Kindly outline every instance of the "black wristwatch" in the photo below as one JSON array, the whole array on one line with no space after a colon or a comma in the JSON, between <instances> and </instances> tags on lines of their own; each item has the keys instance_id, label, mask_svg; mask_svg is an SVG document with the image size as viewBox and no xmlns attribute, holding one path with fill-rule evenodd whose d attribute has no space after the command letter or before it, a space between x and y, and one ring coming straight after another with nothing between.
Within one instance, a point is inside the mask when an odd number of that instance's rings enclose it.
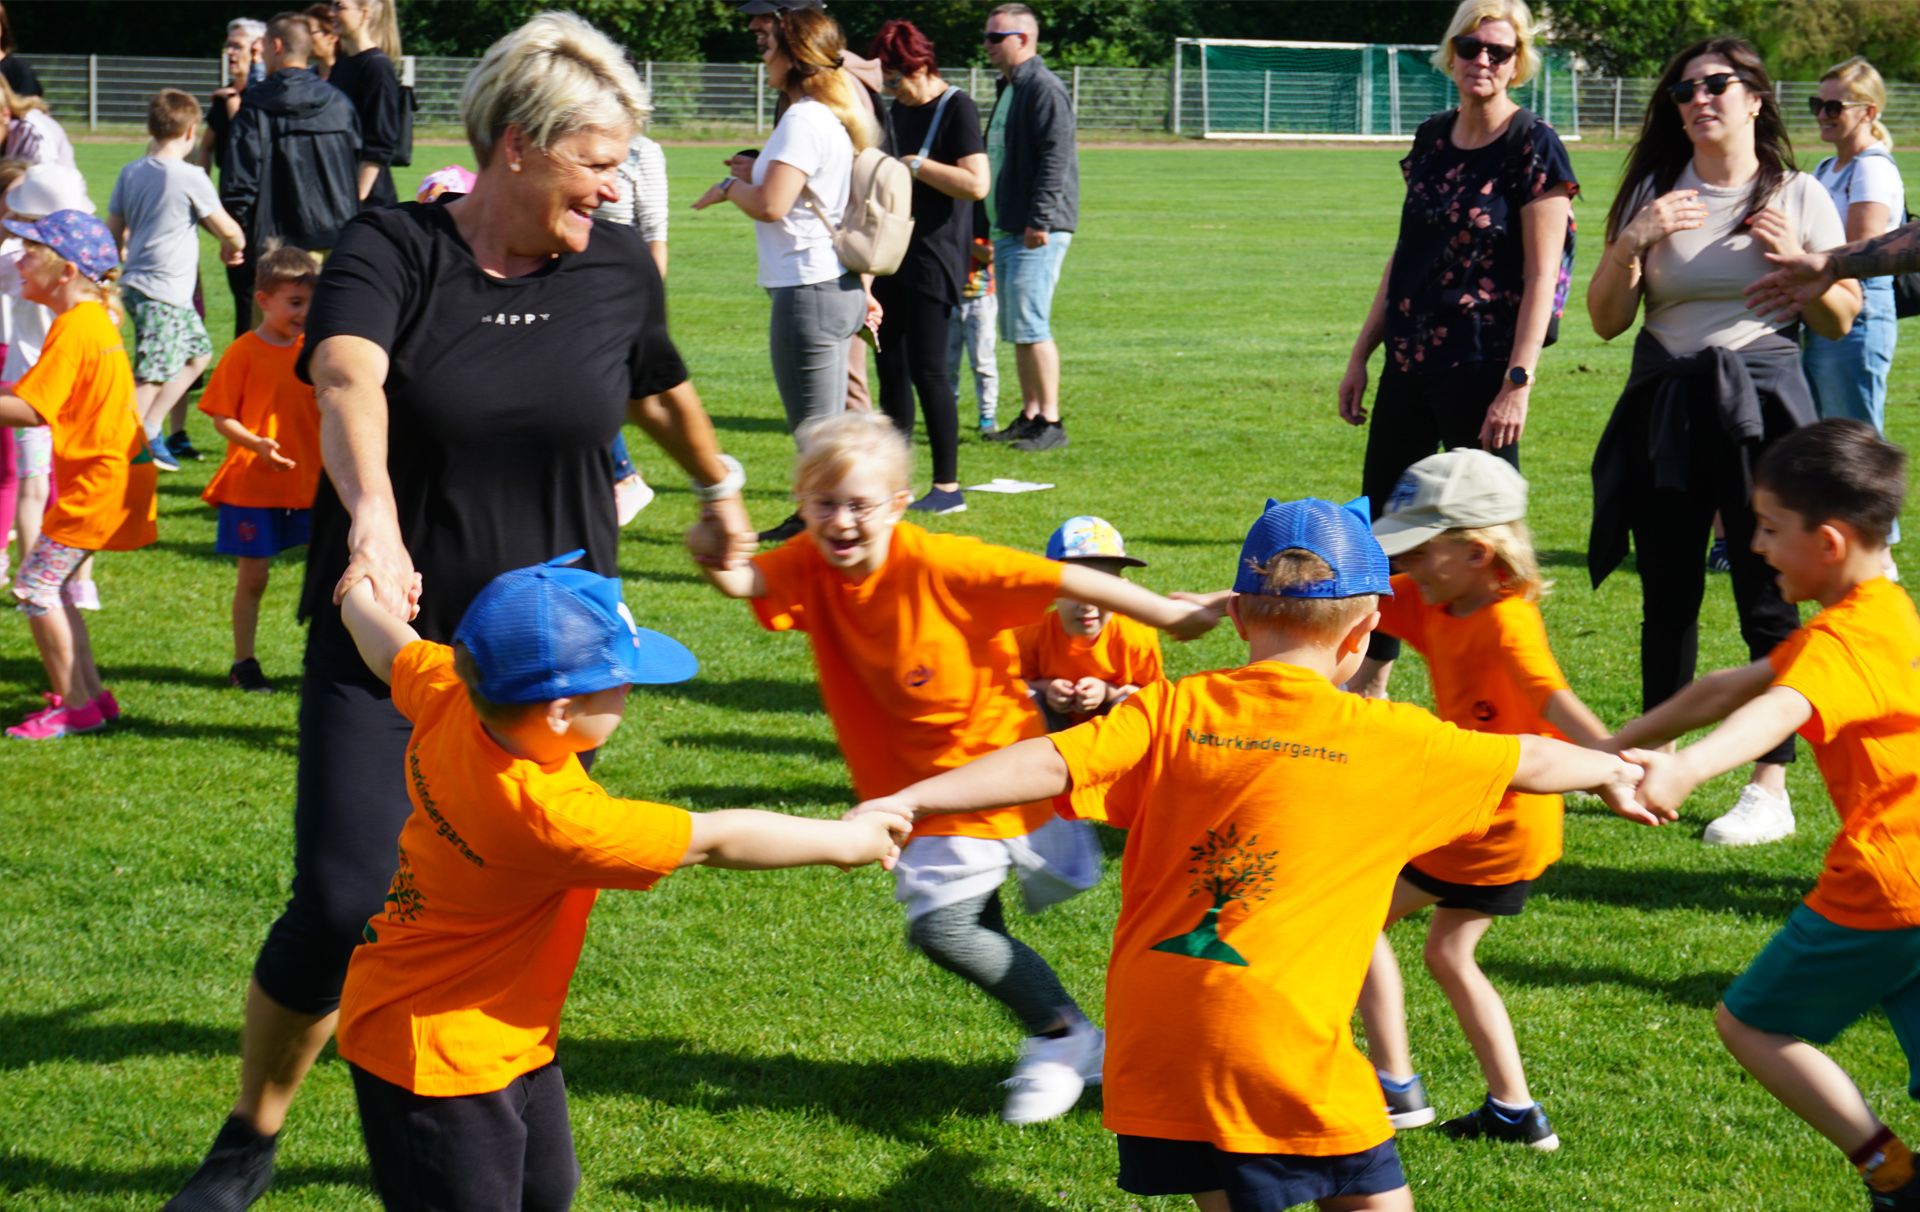
<instances>
[{"instance_id":1,"label":"black wristwatch","mask_svg":"<svg viewBox=\"0 0 1920 1212\"><path fill-rule=\"evenodd\" d=\"M1533 380L1532 374L1525 367L1515 366L1508 369L1506 376L1507 380L1512 384L1518 387L1525 387L1530 385Z\"/></svg>"}]
</instances>

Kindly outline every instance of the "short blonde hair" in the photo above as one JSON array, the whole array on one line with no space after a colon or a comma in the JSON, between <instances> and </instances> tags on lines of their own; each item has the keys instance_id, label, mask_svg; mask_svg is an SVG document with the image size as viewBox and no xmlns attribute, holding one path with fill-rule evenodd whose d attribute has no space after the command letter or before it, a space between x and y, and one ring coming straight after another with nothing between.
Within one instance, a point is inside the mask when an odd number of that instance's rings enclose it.
<instances>
[{"instance_id":1,"label":"short blonde hair","mask_svg":"<svg viewBox=\"0 0 1920 1212\"><path fill-rule=\"evenodd\" d=\"M859 464L874 463L882 469L895 492L911 490L912 455L906 441L894 424L881 413L844 411L803 425L796 435L800 447L793 480L795 498L811 490L838 484Z\"/></svg>"},{"instance_id":2,"label":"short blonde hair","mask_svg":"<svg viewBox=\"0 0 1920 1212\"><path fill-rule=\"evenodd\" d=\"M1487 21L1505 21L1514 27L1518 49L1515 72L1510 86L1517 87L1530 82L1540 72L1541 60L1535 46L1536 29L1532 15L1524 0L1462 0L1431 62L1436 69L1451 76L1456 56L1452 44L1454 37L1472 33Z\"/></svg>"},{"instance_id":3,"label":"short blonde hair","mask_svg":"<svg viewBox=\"0 0 1920 1212\"><path fill-rule=\"evenodd\" d=\"M1870 132L1875 141L1885 145L1891 151L1894 140L1883 121L1887 108L1887 95L1883 75L1863 56L1855 56L1829 69L1821 78L1820 82L1839 81L1845 86L1849 100L1873 104L1877 111Z\"/></svg>"},{"instance_id":4,"label":"short blonde hair","mask_svg":"<svg viewBox=\"0 0 1920 1212\"><path fill-rule=\"evenodd\" d=\"M1263 576L1264 593L1237 595L1235 601L1239 619L1250 630L1278 630L1319 644L1332 644L1343 638L1355 623L1378 608L1378 595L1369 594L1338 598L1315 598L1282 596L1283 591L1332 579L1333 570L1321 557L1303 548L1288 548L1253 567Z\"/></svg>"},{"instance_id":5,"label":"short blonde hair","mask_svg":"<svg viewBox=\"0 0 1920 1212\"><path fill-rule=\"evenodd\" d=\"M583 130L632 133L651 114L641 82L626 54L610 39L573 13L550 11L539 14L493 45L464 84L458 111L480 166L487 166L497 142L510 124L519 126L536 146L549 150L561 137Z\"/></svg>"},{"instance_id":6,"label":"short blonde hair","mask_svg":"<svg viewBox=\"0 0 1920 1212\"><path fill-rule=\"evenodd\" d=\"M1519 596L1530 602L1537 602L1551 590L1552 582L1545 579L1540 571L1529 529L1523 519L1484 527L1450 529L1441 536L1462 543L1485 543L1492 554L1503 591L1511 596Z\"/></svg>"}]
</instances>

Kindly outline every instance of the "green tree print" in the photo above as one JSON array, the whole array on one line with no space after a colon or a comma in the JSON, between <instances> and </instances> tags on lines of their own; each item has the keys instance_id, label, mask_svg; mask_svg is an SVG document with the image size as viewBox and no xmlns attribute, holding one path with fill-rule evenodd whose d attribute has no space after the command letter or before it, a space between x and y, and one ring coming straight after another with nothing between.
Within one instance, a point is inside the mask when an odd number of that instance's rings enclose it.
<instances>
[{"instance_id":1,"label":"green tree print","mask_svg":"<svg viewBox=\"0 0 1920 1212\"><path fill-rule=\"evenodd\" d=\"M1221 911L1230 901L1256 902L1264 900L1274 881L1274 852L1252 851L1258 835L1250 835L1243 844L1237 837L1237 825L1229 824L1223 834L1209 828L1205 841L1190 848L1190 873L1196 875L1188 896L1207 896L1213 901L1193 930L1157 943L1150 949L1238 966L1249 966L1248 960L1218 935L1218 919Z\"/></svg>"}]
</instances>

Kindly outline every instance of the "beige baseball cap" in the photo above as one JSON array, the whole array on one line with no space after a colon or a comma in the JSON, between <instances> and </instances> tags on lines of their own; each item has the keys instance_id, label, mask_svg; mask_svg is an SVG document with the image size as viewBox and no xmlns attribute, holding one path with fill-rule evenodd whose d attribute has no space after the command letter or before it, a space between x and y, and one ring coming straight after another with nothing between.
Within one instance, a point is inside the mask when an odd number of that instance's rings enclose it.
<instances>
[{"instance_id":1,"label":"beige baseball cap","mask_svg":"<svg viewBox=\"0 0 1920 1212\"><path fill-rule=\"evenodd\" d=\"M1523 476L1507 462L1483 450L1460 448L1419 460L1402 475L1387 503L1386 511L1371 527L1383 550L1390 556L1400 555L1451 529L1471 529L1522 520L1526 514L1528 486Z\"/></svg>"}]
</instances>

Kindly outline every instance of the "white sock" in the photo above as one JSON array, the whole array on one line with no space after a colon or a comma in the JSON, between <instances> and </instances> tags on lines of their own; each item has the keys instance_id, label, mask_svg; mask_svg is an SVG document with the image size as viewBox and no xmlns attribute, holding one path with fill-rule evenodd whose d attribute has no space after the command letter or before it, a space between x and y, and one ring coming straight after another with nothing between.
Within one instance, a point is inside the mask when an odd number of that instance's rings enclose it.
<instances>
[{"instance_id":1,"label":"white sock","mask_svg":"<svg viewBox=\"0 0 1920 1212\"><path fill-rule=\"evenodd\" d=\"M1510 1119L1517 1119L1529 1109L1536 1104L1532 1103L1516 1105L1504 1102L1488 1095L1488 1103Z\"/></svg>"}]
</instances>

